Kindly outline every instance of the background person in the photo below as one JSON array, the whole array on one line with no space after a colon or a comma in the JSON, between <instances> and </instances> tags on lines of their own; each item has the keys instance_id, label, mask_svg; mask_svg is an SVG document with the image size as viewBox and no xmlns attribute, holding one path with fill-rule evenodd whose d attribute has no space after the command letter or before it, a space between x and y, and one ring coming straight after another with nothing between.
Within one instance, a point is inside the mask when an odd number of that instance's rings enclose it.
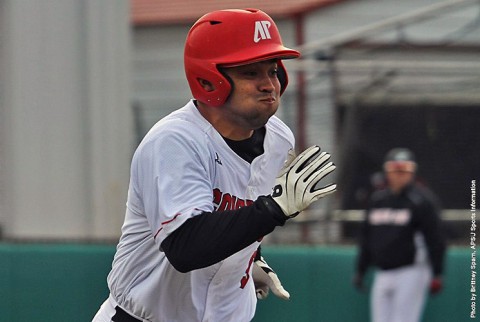
<instances>
[{"instance_id":1,"label":"background person","mask_svg":"<svg viewBox=\"0 0 480 322\"><path fill-rule=\"evenodd\" d=\"M376 267L371 297L371 316L373 322L411 322L420 321L428 291L435 294L441 290L445 242L442 235L439 204L432 192L415 183L415 174L417 167L413 153L406 148L395 148L387 153L383 168L387 182L387 188L374 193L370 199L359 240L359 253L353 282L356 287L361 289L366 271L371 266Z\"/></svg>"}]
</instances>

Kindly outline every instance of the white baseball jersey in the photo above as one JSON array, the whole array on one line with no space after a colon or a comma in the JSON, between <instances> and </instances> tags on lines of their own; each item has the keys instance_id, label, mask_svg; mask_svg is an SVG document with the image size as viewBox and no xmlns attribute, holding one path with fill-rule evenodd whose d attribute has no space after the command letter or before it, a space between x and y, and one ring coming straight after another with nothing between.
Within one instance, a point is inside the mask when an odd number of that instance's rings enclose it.
<instances>
[{"instance_id":1,"label":"white baseball jersey","mask_svg":"<svg viewBox=\"0 0 480 322\"><path fill-rule=\"evenodd\" d=\"M288 151L294 148L294 137L289 128L275 116L271 117L266 126L264 153L248 163L231 150L222 137L201 115L192 101L159 122L148 132L133 156L125 222L122 229L122 234L108 279L111 295L124 310L143 320L161 322L207 321L211 322L250 321L255 314L256 298L251 272L252 257L259 245L258 241L224 260L211 266L186 273L177 272L159 249L164 239L190 218L206 211L235 209L253 202L258 196L270 194L277 174L283 165Z\"/></svg>"}]
</instances>

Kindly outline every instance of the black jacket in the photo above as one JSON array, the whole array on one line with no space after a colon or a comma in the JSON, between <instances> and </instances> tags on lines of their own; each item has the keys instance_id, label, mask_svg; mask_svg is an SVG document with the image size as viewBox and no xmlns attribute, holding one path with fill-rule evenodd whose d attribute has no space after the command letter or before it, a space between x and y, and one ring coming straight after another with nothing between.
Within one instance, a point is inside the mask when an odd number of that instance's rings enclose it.
<instances>
[{"instance_id":1,"label":"black jacket","mask_svg":"<svg viewBox=\"0 0 480 322\"><path fill-rule=\"evenodd\" d=\"M396 195L387 189L374 193L371 198L366 213L365 220L362 226L359 243L359 254L357 262L357 272L363 275L370 266L375 266L381 269L392 269L413 264L416 253L414 237L416 232L422 233L427 247L429 258L434 276L442 275L443 269L443 262L446 246L442 235L439 203L433 193L422 187L413 184L406 187L400 194Z\"/></svg>"}]
</instances>

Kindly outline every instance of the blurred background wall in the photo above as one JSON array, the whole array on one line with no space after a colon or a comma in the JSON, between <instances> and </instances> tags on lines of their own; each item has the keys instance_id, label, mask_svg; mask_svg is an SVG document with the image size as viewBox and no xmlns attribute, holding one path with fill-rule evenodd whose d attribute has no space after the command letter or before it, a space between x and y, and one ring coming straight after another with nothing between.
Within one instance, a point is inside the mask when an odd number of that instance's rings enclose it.
<instances>
[{"instance_id":1,"label":"blurred background wall","mask_svg":"<svg viewBox=\"0 0 480 322\"><path fill-rule=\"evenodd\" d=\"M131 44L128 1L78 1L74 0L14 1L0 1L0 178L0 224L4 238L45 238L49 239L106 238L118 235L124 209L130 160L134 139L133 117L130 102L130 78Z\"/></svg>"},{"instance_id":2,"label":"blurred background wall","mask_svg":"<svg viewBox=\"0 0 480 322\"><path fill-rule=\"evenodd\" d=\"M189 27L202 14L222 7L220 2L198 1L195 7L183 1L124 0L118 1L34 0L0 1L0 227L4 239L44 239L115 240L119 235L123 218L131 155L144 134L157 120L185 104L190 95L183 71L183 46ZM446 209L444 215L454 226L468 221L469 181L478 177L479 147L478 137L480 68L479 2L474 0L416 1L366 0L350 1L304 0L300 1L245 1L227 2L232 7L259 7L274 16L286 45L302 50L303 59L285 62L291 78L279 115L294 130L299 150L313 143L333 153L339 190L337 194L314 207L283 230L268 237L265 243L337 243L350 239L361 214L361 209L386 151L394 146L410 147L419 157L421 179L440 195Z\"/></svg>"}]
</instances>

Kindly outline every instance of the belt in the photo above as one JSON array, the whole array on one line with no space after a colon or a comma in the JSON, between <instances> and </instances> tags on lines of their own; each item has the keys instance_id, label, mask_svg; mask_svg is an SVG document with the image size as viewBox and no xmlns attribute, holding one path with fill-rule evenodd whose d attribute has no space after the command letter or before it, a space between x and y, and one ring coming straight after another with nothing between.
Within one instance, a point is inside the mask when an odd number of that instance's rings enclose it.
<instances>
[{"instance_id":1,"label":"belt","mask_svg":"<svg viewBox=\"0 0 480 322\"><path fill-rule=\"evenodd\" d=\"M116 306L115 309L116 312L112 319L113 322L142 322L142 321L133 317L126 312L121 308L118 306Z\"/></svg>"}]
</instances>

